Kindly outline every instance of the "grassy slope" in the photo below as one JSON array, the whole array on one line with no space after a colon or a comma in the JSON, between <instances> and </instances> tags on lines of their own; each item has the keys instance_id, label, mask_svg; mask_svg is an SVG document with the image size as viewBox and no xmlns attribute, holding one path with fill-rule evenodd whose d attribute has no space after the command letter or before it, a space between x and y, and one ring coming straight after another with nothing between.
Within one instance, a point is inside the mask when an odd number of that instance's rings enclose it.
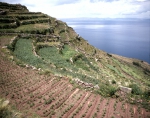
<instances>
[{"instance_id":1,"label":"grassy slope","mask_svg":"<svg viewBox=\"0 0 150 118\"><path fill-rule=\"evenodd\" d=\"M134 92L126 100L137 103L138 100L142 99L144 101L140 104L145 106L143 107L148 107L150 98L149 96L150 86L150 66L145 62L135 59L131 59L123 57L116 55L112 55L97 49L89 44L81 37L77 39L77 35L73 29L67 26L67 24L63 22L39 12L38 13L32 12L28 12L26 7L11 5L0 3L0 6L3 6L3 10L7 12L0 18L0 46L8 45L8 48L12 50L10 53L13 56L7 56L19 65L24 66L27 64L33 66L37 68L41 68L45 73L49 72L56 75L62 76L66 76L73 79L78 78L85 82L91 83L94 85L99 85L100 89L94 91L104 96L112 96L115 91L120 84L124 86L131 87L136 91L138 89L134 89L134 84L139 90L138 92ZM13 37L17 36L16 40L11 44L9 42ZM114 84L111 82L115 80ZM73 84L75 82L72 80ZM4 22L7 21L7 23Z\"/></svg>"}]
</instances>

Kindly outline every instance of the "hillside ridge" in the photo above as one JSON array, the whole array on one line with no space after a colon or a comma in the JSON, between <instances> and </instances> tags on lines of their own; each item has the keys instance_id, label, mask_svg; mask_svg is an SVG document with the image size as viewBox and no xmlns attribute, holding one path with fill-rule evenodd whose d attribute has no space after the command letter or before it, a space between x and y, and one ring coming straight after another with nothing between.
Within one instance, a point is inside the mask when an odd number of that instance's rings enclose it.
<instances>
[{"instance_id":1,"label":"hillside ridge","mask_svg":"<svg viewBox=\"0 0 150 118\"><path fill-rule=\"evenodd\" d=\"M22 117L28 116L37 117L51 117L55 118L62 117L64 118L69 117L92 117L96 118L103 117L123 117L127 118L128 116L135 117L150 117L150 111L149 103L150 99L150 65L142 60L128 58L113 54L108 53L98 49L91 45L84 39L78 35L75 31L64 22L40 12L30 12L27 7L19 4L11 4L0 2L0 55L2 55L0 58L0 96L10 100L11 105L13 105L22 112ZM19 112L19 117L21 117Z\"/></svg>"}]
</instances>

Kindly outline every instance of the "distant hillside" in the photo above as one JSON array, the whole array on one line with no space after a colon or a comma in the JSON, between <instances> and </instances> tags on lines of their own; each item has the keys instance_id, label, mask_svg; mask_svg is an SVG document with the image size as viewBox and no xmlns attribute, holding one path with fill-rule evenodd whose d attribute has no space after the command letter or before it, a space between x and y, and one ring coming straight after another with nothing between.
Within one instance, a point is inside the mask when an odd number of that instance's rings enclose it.
<instances>
[{"instance_id":1,"label":"distant hillside","mask_svg":"<svg viewBox=\"0 0 150 118\"><path fill-rule=\"evenodd\" d=\"M56 19L40 12L30 12L26 7L19 4L11 4L0 2L0 54L2 55L0 58L0 95L6 99L10 99L10 103L15 106L19 110L21 110L24 116L43 117L64 117L62 118L71 117L92 117L96 118L103 117L123 117L127 118L130 114L131 117L150 117L150 111L149 103L150 99L150 65L147 63L140 60L128 58L108 53L100 50L91 45L84 39L78 35L75 31L64 22ZM120 111L120 116L116 113ZM102 107L105 109L100 109ZM128 116L124 114L128 114Z\"/></svg>"}]
</instances>

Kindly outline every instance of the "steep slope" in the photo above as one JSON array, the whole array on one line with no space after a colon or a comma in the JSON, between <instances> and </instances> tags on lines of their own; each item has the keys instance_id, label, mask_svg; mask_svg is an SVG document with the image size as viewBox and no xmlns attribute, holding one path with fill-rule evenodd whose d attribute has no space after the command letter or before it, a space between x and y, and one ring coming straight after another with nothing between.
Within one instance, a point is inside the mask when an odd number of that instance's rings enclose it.
<instances>
[{"instance_id":1,"label":"steep slope","mask_svg":"<svg viewBox=\"0 0 150 118\"><path fill-rule=\"evenodd\" d=\"M75 31L65 23L40 12L29 12L26 7L18 4L14 5L0 2L0 46L4 49L1 49L1 60L0 75L1 79L0 94L4 97L11 99L11 101L17 108L22 110L29 117L33 113L37 114L41 117L71 117L101 117L99 116L108 117L114 116L119 118L120 116L127 117L124 113L120 111L120 115L117 115L116 109L120 110L119 108L121 103L127 114L133 115L135 117L145 117L149 115L150 85L150 66L148 63L135 59L131 59L107 53L97 49L89 44L87 41L77 35ZM128 102L139 106L132 106L126 102ZM106 98L102 98L105 97L113 97L116 99ZM104 105L105 109L98 109ZM146 112L142 107L147 108ZM140 112L135 112L138 108ZM93 92L95 94L91 94L89 91ZM114 104L114 108L110 107ZM31 112L25 111L29 109ZM99 102L104 100L104 103ZM119 100L123 101L118 103ZM130 106L131 110L128 110Z\"/></svg>"}]
</instances>

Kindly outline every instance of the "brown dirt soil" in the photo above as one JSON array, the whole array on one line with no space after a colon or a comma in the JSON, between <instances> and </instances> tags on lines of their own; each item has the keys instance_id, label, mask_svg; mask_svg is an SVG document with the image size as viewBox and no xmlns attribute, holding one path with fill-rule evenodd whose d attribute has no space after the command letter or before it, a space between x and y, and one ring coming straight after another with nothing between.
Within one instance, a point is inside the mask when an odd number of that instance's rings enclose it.
<instances>
[{"instance_id":1,"label":"brown dirt soil","mask_svg":"<svg viewBox=\"0 0 150 118\"><path fill-rule=\"evenodd\" d=\"M108 110L106 116L106 118L112 117L114 112L114 107L113 106L116 100L114 99L110 99L108 105Z\"/></svg>"},{"instance_id":2,"label":"brown dirt soil","mask_svg":"<svg viewBox=\"0 0 150 118\"><path fill-rule=\"evenodd\" d=\"M81 97L74 105L63 117L64 118L66 118L78 107L85 98L86 100L86 98L88 94L89 93L84 93Z\"/></svg>"},{"instance_id":3,"label":"brown dirt soil","mask_svg":"<svg viewBox=\"0 0 150 118\"><path fill-rule=\"evenodd\" d=\"M96 114L96 110L100 97L98 96L96 96L94 101L87 114L85 118L89 118L90 117L91 118L94 114L95 112Z\"/></svg>"},{"instance_id":4,"label":"brown dirt soil","mask_svg":"<svg viewBox=\"0 0 150 118\"><path fill-rule=\"evenodd\" d=\"M76 114L75 118L79 118L82 117L82 116L86 111L88 109L89 101L91 101L92 100L94 95L92 95L90 94L85 100L82 106L83 106L79 112L80 113Z\"/></svg>"}]
</instances>

